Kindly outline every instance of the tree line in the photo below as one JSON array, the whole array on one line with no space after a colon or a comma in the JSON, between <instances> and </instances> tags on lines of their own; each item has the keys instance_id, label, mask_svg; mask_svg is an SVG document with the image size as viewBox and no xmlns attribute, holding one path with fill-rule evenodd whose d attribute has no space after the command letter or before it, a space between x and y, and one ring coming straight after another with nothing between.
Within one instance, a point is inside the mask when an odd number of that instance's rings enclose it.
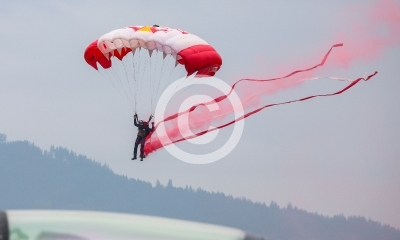
<instances>
[{"instance_id":1,"label":"tree line","mask_svg":"<svg viewBox=\"0 0 400 240\"><path fill-rule=\"evenodd\" d=\"M0 134L0 209L57 209L107 211L151 215L216 224L242 229L250 233L266 236L275 239L289 240L294 239L320 240L349 239L378 239L383 240L400 239L400 230L360 216L346 217L339 215L331 217L305 211L291 205L280 207L275 201L269 204L253 202L245 198L235 198L220 192L209 192L200 188L194 189L188 185L184 188L174 187L171 179L165 187L158 182L154 187L151 183L116 174L106 165L100 163L61 147L52 147L48 150L42 150L29 141L20 141L8 142L5 134Z\"/></svg>"}]
</instances>

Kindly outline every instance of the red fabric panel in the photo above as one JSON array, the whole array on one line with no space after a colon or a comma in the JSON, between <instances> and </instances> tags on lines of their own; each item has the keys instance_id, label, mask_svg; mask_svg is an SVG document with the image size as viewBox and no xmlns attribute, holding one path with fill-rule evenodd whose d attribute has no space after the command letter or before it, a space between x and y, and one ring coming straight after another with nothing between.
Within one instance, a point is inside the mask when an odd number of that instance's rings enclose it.
<instances>
[{"instance_id":1,"label":"red fabric panel","mask_svg":"<svg viewBox=\"0 0 400 240\"><path fill-rule=\"evenodd\" d=\"M84 55L84 57L87 63L91 66L97 70L98 70L97 63L99 63L102 67L106 69L111 67L111 61L104 56L102 52L98 49L97 44L97 40L93 42L86 48Z\"/></svg>"},{"instance_id":2,"label":"red fabric panel","mask_svg":"<svg viewBox=\"0 0 400 240\"><path fill-rule=\"evenodd\" d=\"M113 51L113 55L118 58L118 59L122 61L122 60L126 55L127 54L131 52L132 50L129 48L122 48L121 51L121 53L120 53L116 50Z\"/></svg>"},{"instance_id":3,"label":"red fabric panel","mask_svg":"<svg viewBox=\"0 0 400 240\"><path fill-rule=\"evenodd\" d=\"M222 59L221 57L212 46L208 45L194 45L179 52L178 55L182 58L178 62L184 65L189 77L191 75L197 71L199 76L204 75L209 76L213 76L217 70L218 71L222 64Z\"/></svg>"}]
</instances>

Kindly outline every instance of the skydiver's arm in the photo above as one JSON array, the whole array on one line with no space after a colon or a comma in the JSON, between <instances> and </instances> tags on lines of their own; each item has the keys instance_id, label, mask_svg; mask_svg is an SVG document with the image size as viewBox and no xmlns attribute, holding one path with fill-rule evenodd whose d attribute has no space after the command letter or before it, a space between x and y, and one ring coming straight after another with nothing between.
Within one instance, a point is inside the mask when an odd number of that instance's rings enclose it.
<instances>
[{"instance_id":1,"label":"skydiver's arm","mask_svg":"<svg viewBox=\"0 0 400 240\"><path fill-rule=\"evenodd\" d=\"M137 122L137 118L134 118L134 124L136 127L140 127L139 126Z\"/></svg>"}]
</instances>

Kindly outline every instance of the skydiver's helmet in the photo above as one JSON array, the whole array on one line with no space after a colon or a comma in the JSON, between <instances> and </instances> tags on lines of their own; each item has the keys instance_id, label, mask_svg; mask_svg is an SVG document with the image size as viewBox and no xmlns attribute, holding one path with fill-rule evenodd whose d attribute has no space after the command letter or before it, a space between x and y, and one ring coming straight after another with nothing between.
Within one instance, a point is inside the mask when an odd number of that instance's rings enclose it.
<instances>
[{"instance_id":1,"label":"skydiver's helmet","mask_svg":"<svg viewBox=\"0 0 400 240\"><path fill-rule=\"evenodd\" d=\"M146 126L149 124L145 121L141 120L139 122L140 125Z\"/></svg>"}]
</instances>

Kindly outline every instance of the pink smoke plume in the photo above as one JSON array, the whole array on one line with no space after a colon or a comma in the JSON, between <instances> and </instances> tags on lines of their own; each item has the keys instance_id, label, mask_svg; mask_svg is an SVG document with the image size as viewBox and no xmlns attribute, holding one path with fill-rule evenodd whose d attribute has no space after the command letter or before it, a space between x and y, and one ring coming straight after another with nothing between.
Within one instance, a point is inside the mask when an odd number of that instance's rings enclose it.
<instances>
[{"instance_id":1,"label":"pink smoke plume","mask_svg":"<svg viewBox=\"0 0 400 240\"><path fill-rule=\"evenodd\" d=\"M372 61L376 59L383 53L386 48L400 45L400 5L393 0L381 0L364 16L367 18L359 22L354 22L354 26L351 26L351 33L339 33L337 39L341 39L346 45L345 51L336 51L331 54L332 49L343 45L341 44L336 44L327 52L320 63L304 69L291 72L284 76L276 78L266 79L241 79L232 85L231 91L214 99L214 101L208 102L193 106L188 110L171 115L162 120L157 119L157 126L161 123L165 124L167 131L166 136L150 135L145 147L145 152L148 154L158 149L163 147L162 142L166 145L175 143L200 136L213 131L229 126L250 116L266 108L279 105L308 100L317 97L338 95L351 88L362 80L368 80L378 73L376 72L364 78L357 78L341 89L329 94L317 94L293 100L265 105L261 105L261 99L263 95L300 84L305 79L313 77L313 71L318 68L323 67L329 56L329 63L335 67L344 67L348 68L353 62L361 60L368 61ZM235 107L225 101L230 94L234 89L242 91L240 97L245 111L244 115L225 123L221 123L214 127L209 128L210 124L217 119L221 122L221 120L232 114ZM188 128L193 132L192 134L182 133L179 127L178 122L180 117L188 117ZM218 103L219 110L211 112L207 110L206 104ZM167 141L160 141L160 139L168 139Z\"/></svg>"},{"instance_id":2,"label":"pink smoke plume","mask_svg":"<svg viewBox=\"0 0 400 240\"><path fill-rule=\"evenodd\" d=\"M339 33L335 39L346 43L346 51L339 51L332 55L330 61L340 67L349 67L351 63L358 60L373 61L377 59L387 48L400 46L400 4L393 0L381 0L371 7L371 10L364 16L360 16L359 21L353 22L348 33ZM359 9L359 6L353 6L347 10L346 13L351 14L354 10Z\"/></svg>"}]
</instances>

